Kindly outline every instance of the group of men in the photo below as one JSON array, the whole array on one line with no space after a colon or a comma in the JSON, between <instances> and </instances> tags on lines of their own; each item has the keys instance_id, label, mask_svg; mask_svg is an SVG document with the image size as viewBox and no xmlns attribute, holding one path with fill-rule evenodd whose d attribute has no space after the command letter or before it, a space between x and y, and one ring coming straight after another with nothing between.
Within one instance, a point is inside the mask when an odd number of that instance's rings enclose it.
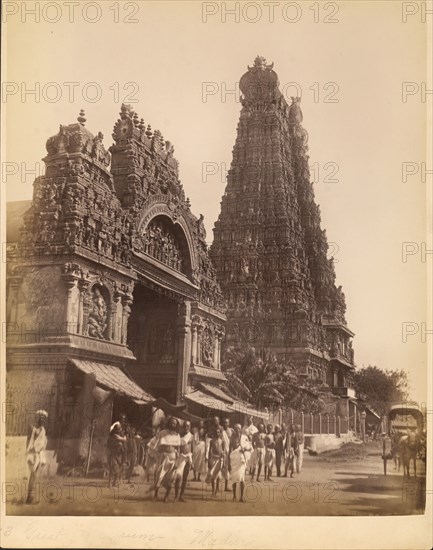
<instances>
[{"instance_id":1,"label":"group of men","mask_svg":"<svg viewBox=\"0 0 433 550\"><path fill-rule=\"evenodd\" d=\"M233 500L237 499L238 486L240 491L240 501L244 501L244 491L246 475L250 474L252 480L261 481L262 471L264 481L272 481L273 469L275 464L277 476L293 476L295 471L299 473L302 468L302 461L304 438L299 426L294 425L289 429L283 424L282 426L260 423L256 428L251 417L247 417L245 425L235 424L232 429L228 417L221 423L219 417L215 416L207 425L202 420L193 428L188 420L181 425L177 418L171 417L147 442L144 464L146 480L152 482L154 500L158 500L161 487L165 489L164 501L168 501L173 485L175 501L185 502L184 495L190 472L194 473L192 481L204 481L210 484L213 497L219 492L221 482L224 482L224 491L233 491ZM119 483L125 458L125 451L132 436L125 428L127 419L123 418L112 426L109 441L110 485ZM133 470L128 468L126 477L129 482Z\"/></svg>"},{"instance_id":2,"label":"group of men","mask_svg":"<svg viewBox=\"0 0 433 550\"><path fill-rule=\"evenodd\" d=\"M274 464L276 468L276 473L278 477L283 476L287 477L289 471L292 478L295 472L300 473L303 465L304 435L299 425L293 424L288 428L285 424L277 425L268 424L260 423L257 428L253 423L252 418L248 418L246 427L244 429L245 434L250 438L253 449L249 463L250 472L253 480L256 474L256 480L260 482L260 476L263 470L265 481L272 481L272 477Z\"/></svg>"},{"instance_id":3,"label":"group of men","mask_svg":"<svg viewBox=\"0 0 433 550\"><path fill-rule=\"evenodd\" d=\"M143 464L144 459L143 438L136 431L135 427L128 423L127 418L125 414L121 414L120 419L111 426L108 441L109 486L118 486L119 482L123 479L130 483L134 470L135 466Z\"/></svg>"}]
</instances>

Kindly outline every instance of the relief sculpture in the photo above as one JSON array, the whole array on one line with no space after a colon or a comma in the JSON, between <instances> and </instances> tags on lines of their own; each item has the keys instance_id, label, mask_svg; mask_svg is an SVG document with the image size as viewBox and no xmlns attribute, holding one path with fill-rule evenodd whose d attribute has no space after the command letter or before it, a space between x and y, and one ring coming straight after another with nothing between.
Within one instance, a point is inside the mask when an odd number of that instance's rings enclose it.
<instances>
[{"instance_id":1,"label":"relief sculpture","mask_svg":"<svg viewBox=\"0 0 433 550\"><path fill-rule=\"evenodd\" d=\"M92 300L88 318L88 334L92 337L102 339L106 338L105 334L107 327L107 306L105 301L99 288L97 286L93 288L92 295Z\"/></svg>"}]
</instances>

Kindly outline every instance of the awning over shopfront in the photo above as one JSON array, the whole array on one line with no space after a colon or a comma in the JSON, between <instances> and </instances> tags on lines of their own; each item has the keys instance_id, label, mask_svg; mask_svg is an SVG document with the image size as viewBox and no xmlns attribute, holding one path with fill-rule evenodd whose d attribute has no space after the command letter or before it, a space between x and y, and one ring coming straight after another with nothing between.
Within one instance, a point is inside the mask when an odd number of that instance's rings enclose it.
<instances>
[{"instance_id":1,"label":"awning over shopfront","mask_svg":"<svg viewBox=\"0 0 433 550\"><path fill-rule=\"evenodd\" d=\"M82 372L95 375L97 385L114 391L129 397L138 404L150 404L155 401L155 398L145 391L137 384L119 367L99 362L79 359L70 359L71 363Z\"/></svg>"},{"instance_id":2,"label":"awning over shopfront","mask_svg":"<svg viewBox=\"0 0 433 550\"><path fill-rule=\"evenodd\" d=\"M230 413L232 412L227 403L216 397L210 396L198 390L197 390L185 395L185 399L208 409L222 413Z\"/></svg>"},{"instance_id":3,"label":"awning over shopfront","mask_svg":"<svg viewBox=\"0 0 433 550\"><path fill-rule=\"evenodd\" d=\"M218 387L211 384L203 383L204 382L200 383L200 387L207 393L214 397L216 397L230 404L234 403L235 399L235 398L231 397Z\"/></svg>"},{"instance_id":4,"label":"awning over shopfront","mask_svg":"<svg viewBox=\"0 0 433 550\"><path fill-rule=\"evenodd\" d=\"M245 415L263 419L267 421L269 418L269 412L259 410L254 408L250 405L242 402L235 402L230 406L231 412L236 413L244 414Z\"/></svg>"},{"instance_id":5,"label":"awning over shopfront","mask_svg":"<svg viewBox=\"0 0 433 550\"><path fill-rule=\"evenodd\" d=\"M185 399L213 411L218 411L219 413L232 414L240 414L250 416L257 418L261 418L267 421L270 413L253 408L251 405L231 399L231 403L227 403L228 396L221 390L218 391L225 397L226 401L219 397L208 395L199 390L196 390L191 393L185 395ZM210 386L214 392L216 388L214 386Z\"/></svg>"}]
</instances>

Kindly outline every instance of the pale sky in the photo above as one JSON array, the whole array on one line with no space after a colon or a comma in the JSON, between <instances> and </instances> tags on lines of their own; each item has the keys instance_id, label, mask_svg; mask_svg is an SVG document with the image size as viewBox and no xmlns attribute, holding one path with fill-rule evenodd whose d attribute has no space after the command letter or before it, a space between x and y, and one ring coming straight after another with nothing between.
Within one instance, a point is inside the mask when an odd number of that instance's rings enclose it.
<instances>
[{"instance_id":1,"label":"pale sky","mask_svg":"<svg viewBox=\"0 0 433 550\"><path fill-rule=\"evenodd\" d=\"M415 400L426 400L426 354L431 335L422 343L421 324L428 329L426 301L426 270L431 258L415 253L402 262L402 242L411 242L410 251L421 250L426 240L426 189L431 183L431 175L422 183L419 171L402 183L402 162L421 163L426 161L426 110L432 99L422 102L421 83L426 81L427 27L419 13L402 20L402 2L300 2L284 12L287 2L274 2L274 22L270 22L270 8L255 2L245 13L240 2L226 2L227 6L238 10L238 21L215 2L108 2L99 2L100 10L77 8L70 23L67 5L57 2L61 9L44 11L44 2L39 2L40 22L35 22L34 15L22 13L22 3L11 3L20 11L10 14L5 25L9 51L3 98L7 119L7 153L3 158L2 186L9 200L31 199L34 175L21 174L21 162L31 171L46 153L45 141L57 132L60 124L74 123L80 109L84 107L90 132L102 131L107 149L112 143L111 133L123 99L131 93L135 111L174 144L182 182L195 214L203 213L210 242L213 224L217 218L225 185L222 173L230 164L241 104L229 93L258 53L273 63L286 97L296 95L296 84L302 91L303 124L309 134L310 164L315 166L315 194L336 262L337 281L346 293L348 326L355 332L355 361L359 367L374 364L383 368L409 370ZM415 323L408 328L419 332L402 341L402 323ZM408 82L409 95L402 101L402 82ZM95 82L102 96L92 103L96 88L87 84ZM38 98L25 92L38 84ZM339 181L323 182L325 175ZM15 167L15 162L19 173L8 175ZM65 82L79 83L74 89ZM128 17L138 22L124 23ZM214 175L202 176L206 169Z\"/></svg>"}]
</instances>

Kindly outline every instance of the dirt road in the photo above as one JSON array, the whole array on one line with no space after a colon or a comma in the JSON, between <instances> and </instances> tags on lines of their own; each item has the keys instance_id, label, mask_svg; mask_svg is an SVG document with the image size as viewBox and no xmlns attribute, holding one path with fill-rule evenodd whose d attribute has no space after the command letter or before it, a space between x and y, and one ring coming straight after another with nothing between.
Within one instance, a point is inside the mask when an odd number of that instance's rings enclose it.
<instances>
[{"instance_id":1,"label":"dirt road","mask_svg":"<svg viewBox=\"0 0 433 550\"><path fill-rule=\"evenodd\" d=\"M425 502L425 479L423 462L418 461L418 477L408 479L393 469L393 464L389 463L387 476L383 476L383 465L380 456L374 453L362 459L356 458L345 459L305 456L303 471L292 479L274 477L272 482L255 482L247 481L245 491L246 502L232 502L232 493L223 491L216 497L210 496L210 485L189 481L185 495L187 503L174 503L172 493L170 502L153 502L150 484L145 482L139 477L134 478L132 484L123 483L119 488L110 489L106 480L59 477L39 483L36 492L36 504L25 505L26 480L12 481L3 487L3 499L7 504L7 514L16 515L117 515L121 516L184 515L200 516L219 515L277 515L281 516L304 515L399 515L423 513Z\"/></svg>"}]
</instances>

